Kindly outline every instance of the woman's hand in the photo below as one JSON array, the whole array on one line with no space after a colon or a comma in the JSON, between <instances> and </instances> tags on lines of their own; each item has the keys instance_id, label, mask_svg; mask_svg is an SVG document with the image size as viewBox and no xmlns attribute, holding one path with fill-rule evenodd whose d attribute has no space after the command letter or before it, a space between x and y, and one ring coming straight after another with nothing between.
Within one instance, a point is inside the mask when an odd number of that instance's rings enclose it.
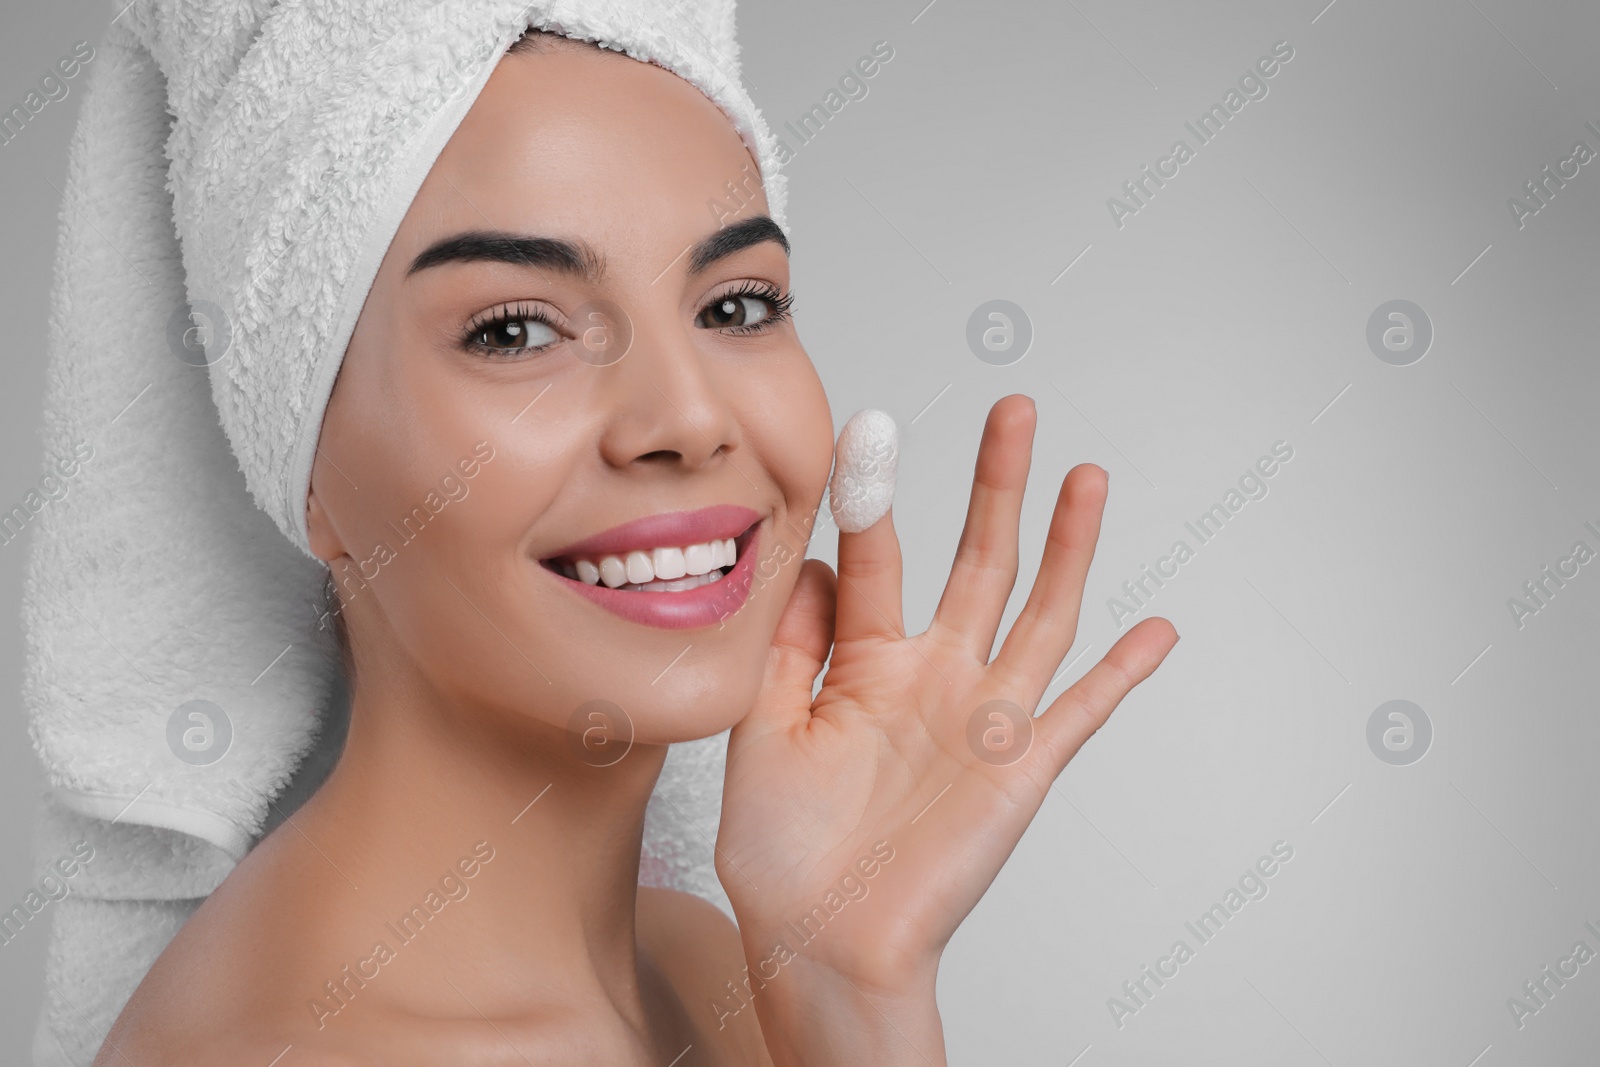
<instances>
[{"instance_id":1,"label":"woman's hand","mask_svg":"<svg viewBox=\"0 0 1600 1067\"><path fill-rule=\"evenodd\" d=\"M949 938L992 882L1066 764L1132 688L1155 670L1178 639L1170 622L1157 616L1138 623L1036 719L1032 713L1074 640L1085 578L1094 552L1107 490L1106 472L1087 462L1071 469L1062 484L1037 580L997 656L989 658L1018 569L1018 521L1031 455L1035 412L1031 399L1017 394L996 402L985 425L966 522L949 580L928 630L908 637L902 623L900 549L889 514L861 533L840 533L838 579L824 562L807 560L777 630L757 706L731 731L717 858L717 871L738 918L763 1025L800 1020L799 998L814 997L812 1027L853 998L864 1026L877 1014L917 1050L900 1049L907 1062L943 1061L932 994L938 959ZM831 647L832 657L819 694L811 690ZM823 1062L800 1056L780 1062Z\"/></svg>"}]
</instances>

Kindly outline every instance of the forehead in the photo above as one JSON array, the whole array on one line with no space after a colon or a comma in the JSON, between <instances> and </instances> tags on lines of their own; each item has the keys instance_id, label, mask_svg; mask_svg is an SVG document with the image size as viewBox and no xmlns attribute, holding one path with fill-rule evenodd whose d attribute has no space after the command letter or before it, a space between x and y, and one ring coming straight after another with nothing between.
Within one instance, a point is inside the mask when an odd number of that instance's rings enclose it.
<instances>
[{"instance_id":1,"label":"forehead","mask_svg":"<svg viewBox=\"0 0 1600 1067\"><path fill-rule=\"evenodd\" d=\"M552 52L509 55L502 60L430 171L397 235L397 242L414 251L451 229L482 228L577 235L606 250L658 253L718 228L718 211L743 217L767 211L756 164L731 121L718 106L687 81L661 67L606 50L565 47Z\"/></svg>"}]
</instances>

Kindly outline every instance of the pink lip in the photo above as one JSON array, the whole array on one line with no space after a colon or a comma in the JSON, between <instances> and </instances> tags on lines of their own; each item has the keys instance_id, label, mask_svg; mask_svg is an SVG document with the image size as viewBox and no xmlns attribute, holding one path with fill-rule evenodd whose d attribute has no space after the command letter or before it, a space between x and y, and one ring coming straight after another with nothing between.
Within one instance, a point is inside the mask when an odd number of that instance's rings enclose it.
<instances>
[{"instance_id":1,"label":"pink lip","mask_svg":"<svg viewBox=\"0 0 1600 1067\"><path fill-rule=\"evenodd\" d=\"M759 512L736 505L718 505L693 511L660 514L626 523L575 543L542 561L544 568L568 588L626 620L667 629L697 628L716 624L739 611L750 595L761 532ZM723 537L735 537L737 561L723 578L691 590L675 592L644 592L623 590L569 578L549 564L569 558L589 558L660 546L692 544Z\"/></svg>"},{"instance_id":2,"label":"pink lip","mask_svg":"<svg viewBox=\"0 0 1600 1067\"><path fill-rule=\"evenodd\" d=\"M632 520L578 541L544 557L545 561L565 561L582 557L596 562L600 556L610 554L622 556L634 549L647 551L660 546L680 546L739 536L762 517L759 513L747 507L729 504L721 504L690 511L667 512Z\"/></svg>"}]
</instances>

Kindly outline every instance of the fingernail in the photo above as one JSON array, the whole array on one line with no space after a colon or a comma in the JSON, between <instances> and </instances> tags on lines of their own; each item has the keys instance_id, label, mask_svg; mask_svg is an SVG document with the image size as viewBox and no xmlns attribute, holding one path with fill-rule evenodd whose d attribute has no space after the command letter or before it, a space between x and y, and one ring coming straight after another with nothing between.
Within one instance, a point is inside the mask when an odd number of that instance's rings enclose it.
<instances>
[{"instance_id":1,"label":"fingernail","mask_svg":"<svg viewBox=\"0 0 1600 1067\"><path fill-rule=\"evenodd\" d=\"M842 532L861 533L882 518L892 503L897 472L898 432L893 418L882 410L864 409L852 415L842 430L836 444L833 472L829 484L829 503L835 522Z\"/></svg>"}]
</instances>

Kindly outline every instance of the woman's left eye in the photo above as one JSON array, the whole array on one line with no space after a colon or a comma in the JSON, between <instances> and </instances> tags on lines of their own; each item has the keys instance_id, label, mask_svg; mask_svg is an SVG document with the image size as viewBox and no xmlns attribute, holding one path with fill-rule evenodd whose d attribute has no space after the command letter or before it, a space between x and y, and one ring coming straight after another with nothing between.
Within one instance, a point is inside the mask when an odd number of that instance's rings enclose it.
<instances>
[{"instance_id":1,"label":"woman's left eye","mask_svg":"<svg viewBox=\"0 0 1600 1067\"><path fill-rule=\"evenodd\" d=\"M750 296L727 296L706 307L705 313L714 327L753 325L765 318L770 311L762 301Z\"/></svg>"},{"instance_id":2,"label":"woman's left eye","mask_svg":"<svg viewBox=\"0 0 1600 1067\"><path fill-rule=\"evenodd\" d=\"M792 304L792 296L771 288L759 287L726 294L714 300L703 309L697 319L698 325L714 329L729 329L734 333L757 332L768 329L787 318Z\"/></svg>"}]
</instances>

